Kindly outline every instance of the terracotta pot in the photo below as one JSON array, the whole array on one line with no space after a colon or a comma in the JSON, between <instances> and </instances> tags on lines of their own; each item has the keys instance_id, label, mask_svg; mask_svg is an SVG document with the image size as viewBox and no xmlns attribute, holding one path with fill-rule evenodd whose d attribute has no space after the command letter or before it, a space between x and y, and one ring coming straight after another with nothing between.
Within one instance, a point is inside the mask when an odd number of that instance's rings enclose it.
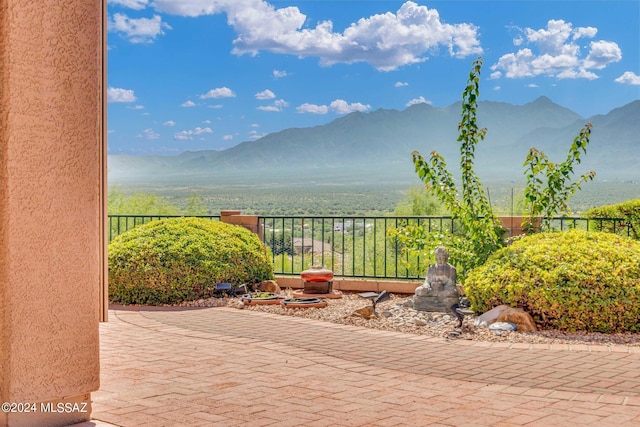
<instances>
[{"instance_id":1,"label":"terracotta pot","mask_svg":"<svg viewBox=\"0 0 640 427\"><path fill-rule=\"evenodd\" d=\"M310 268L302 272L300 275L303 280L307 282L328 282L332 281L334 276L332 271L325 268L321 265L317 265Z\"/></svg>"}]
</instances>

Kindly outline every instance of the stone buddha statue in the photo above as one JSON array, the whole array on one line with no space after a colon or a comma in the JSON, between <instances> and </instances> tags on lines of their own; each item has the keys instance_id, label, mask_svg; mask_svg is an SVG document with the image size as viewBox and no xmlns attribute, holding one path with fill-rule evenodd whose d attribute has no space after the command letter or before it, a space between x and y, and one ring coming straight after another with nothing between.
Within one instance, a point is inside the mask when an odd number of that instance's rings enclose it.
<instances>
[{"instance_id":1,"label":"stone buddha statue","mask_svg":"<svg viewBox=\"0 0 640 427\"><path fill-rule=\"evenodd\" d=\"M436 264L429 266L424 284L416 288L413 300L413 306L416 310L427 311L440 311L444 312L450 310L452 305L458 303L459 297L456 285L456 269L452 265L448 263L448 253L444 247L439 247L435 250Z\"/></svg>"}]
</instances>

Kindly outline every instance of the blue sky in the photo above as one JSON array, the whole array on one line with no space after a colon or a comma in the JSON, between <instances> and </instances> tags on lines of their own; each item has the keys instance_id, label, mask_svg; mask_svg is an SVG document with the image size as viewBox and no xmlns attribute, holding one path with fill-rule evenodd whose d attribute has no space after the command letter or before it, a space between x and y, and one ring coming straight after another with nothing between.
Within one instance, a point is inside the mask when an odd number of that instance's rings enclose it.
<instances>
[{"instance_id":1,"label":"blue sky","mask_svg":"<svg viewBox=\"0 0 640 427\"><path fill-rule=\"evenodd\" d=\"M481 99L523 105L543 95L585 117L605 113L640 98L640 4L637 0L577 1L351 1L309 0L287 1L243 0L108 0L108 153L173 155L187 150L224 149L286 128L322 125L353 111L371 112L380 108L402 110L413 103L424 102L444 108L460 100L473 59L483 56Z\"/></svg>"}]
</instances>

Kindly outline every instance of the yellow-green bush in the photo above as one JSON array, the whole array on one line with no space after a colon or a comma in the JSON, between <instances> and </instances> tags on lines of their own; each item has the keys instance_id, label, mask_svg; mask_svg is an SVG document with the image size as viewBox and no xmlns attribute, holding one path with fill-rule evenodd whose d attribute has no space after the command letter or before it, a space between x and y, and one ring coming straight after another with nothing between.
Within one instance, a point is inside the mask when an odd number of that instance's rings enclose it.
<instances>
[{"instance_id":1,"label":"yellow-green bush","mask_svg":"<svg viewBox=\"0 0 640 427\"><path fill-rule=\"evenodd\" d=\"M484 312L500 304L522 307L531 314L538 325L542 327L569 331L640 332L640 242L610 233L573 230L564 232L541 233L528 236L493 254L484 265L471 271L465 283L465 291L475 312Z\"/></svg>"},{"instance_id":2,"label":"yellow-green bush","mask_svg":"<svg viewBox=\"0 0 640 427\"><path fill-rule=\"evenodd\" d=\"M109 244L108 262L109 266L109 292L111 301L126 304L145 304L154 305L169 304L209 297L214 294L216 283L231 283L235 285L273 279L273 268L265 247L256 235L243 227L197 218L174 218L146 223L120 235Z\"/></svg>"}]
</instances>

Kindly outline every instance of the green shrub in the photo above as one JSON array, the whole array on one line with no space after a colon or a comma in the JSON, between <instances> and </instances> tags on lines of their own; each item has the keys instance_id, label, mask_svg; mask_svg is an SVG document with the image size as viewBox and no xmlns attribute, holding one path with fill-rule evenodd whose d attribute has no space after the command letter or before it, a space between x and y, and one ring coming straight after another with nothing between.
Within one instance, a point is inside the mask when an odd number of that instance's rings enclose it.
<instances>
[{"instance_id":1,"label":"green shrub","mask_svg":"<svg viewBox=\"0 0 640 427\"><path fill-rule=\"evenodd\" d=\"M521 307L530 313L538 325L545 328L573 331L622 332L640 332L640 242L609 233L572 230L564 232L541 233L528 236L493 254L484 265L471 271L465 284L465 292L476 312L484 312L500 304Z\"/></svg>"},{"instance_id":2,"label":"green shrub","mask_svg":"<svg viewBox=\"0 0 640 427\"><path fill-rule=\"evenodd\" d=\"M214 294L216 283L230 283L234 285L257 282L273 278L273 268L263 244L256 235L243 227L197 218L174 218L146 223L116 237L109 245L108 263L109 267L109 289L111 301L126 304L145 304L154 305L169 304L209 297Z\"/></svg>"},{"instance_id":3,"label":"green shrub","mask_svg":"<svg viewBox=\"0 0 640 427\"><path fill-rule=\"evenodd\" d=\"M623 202L618 204L608 205L593 208L586 211L584 216L588 218L600 218L590 221L590 225L596 230L610 232L631 237L640 241L640 199L636 199ZM603 218L619 218L619 221L607 220L603 220Z\"/></svg>"}]
</instances>

